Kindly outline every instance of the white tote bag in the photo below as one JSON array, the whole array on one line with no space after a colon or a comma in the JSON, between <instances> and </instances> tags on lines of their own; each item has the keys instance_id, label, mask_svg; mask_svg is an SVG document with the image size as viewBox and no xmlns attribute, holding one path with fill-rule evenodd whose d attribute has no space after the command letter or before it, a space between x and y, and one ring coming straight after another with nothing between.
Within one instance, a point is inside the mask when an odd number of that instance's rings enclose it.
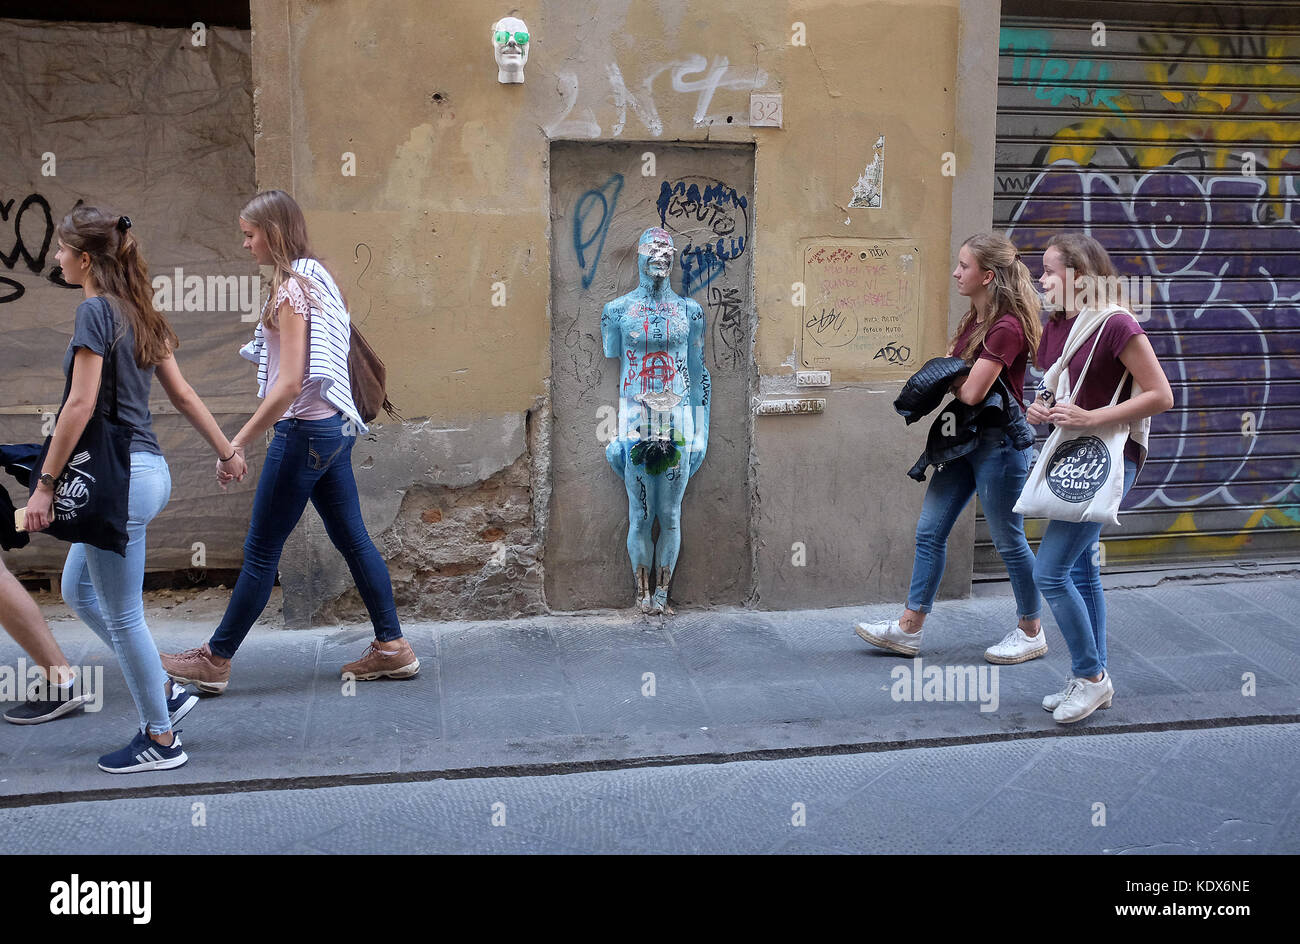
<instances>
[{"instance_id":1,"label":"white tote bag","mask_svg":"<svg viewBox=\"0 0 1300 944\"><path fill-rule=\"evenodd\" d=\"M1090 522L1119 525L1118 510L1123 497L1124 451L1130 432L1130 423L1125 422L1087 430L1057 426L1047 439L1014 507L1014 512L1025 516L1072 522ZM1056 394L1057 403L1070 397L1068 367L1060 371ZM1097 337L1079 378L1081 388L1105 322L1096 329ZM1114 407L1130 374L1126 369L1109 404Z\"/></svg>"}]
</instances>

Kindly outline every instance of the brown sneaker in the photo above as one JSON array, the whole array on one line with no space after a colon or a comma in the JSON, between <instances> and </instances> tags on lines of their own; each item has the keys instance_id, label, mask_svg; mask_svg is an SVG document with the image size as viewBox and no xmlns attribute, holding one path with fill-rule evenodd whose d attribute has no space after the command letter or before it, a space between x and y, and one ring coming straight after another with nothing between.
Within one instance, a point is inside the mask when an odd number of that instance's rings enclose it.
<instances>
[{"instance_id":1,"label":"brown sneaker","mask_svg":"<svg viewBox=\"0 0 1300 944\"><path fill-rule=\"evenodd\" d=\"M165 671L173 681L184 684L193 684L201 691L219 695L227 686L230 675L230 665L228 661L223 665L216 664L213 660L211 651L206 643L199 647L175 654L160 653L161 662Z\"/></svg>"},{"instance_id":2,"label":"brown sneaker","mask_svg":"<svg viewBox=\"0 0 1300 944\"><path fill-rule=\"evenodd\" d=\"M372 641L360 659L344 666L341 671L343 678L350 676L357 680L371 680L383 677L400 678L408 678L417 674L421 664L404 636L397 639L383 642L377 639Z\"/></svg>"}]
</instances>

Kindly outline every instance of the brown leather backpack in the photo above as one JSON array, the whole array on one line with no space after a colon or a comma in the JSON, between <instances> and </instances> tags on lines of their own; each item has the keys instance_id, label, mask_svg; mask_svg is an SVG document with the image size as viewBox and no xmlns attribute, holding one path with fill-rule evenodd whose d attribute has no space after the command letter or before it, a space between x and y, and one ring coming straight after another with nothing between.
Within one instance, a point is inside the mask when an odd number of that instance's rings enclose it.
<instances>
[{"instance_id":1,"label":"brown leather backpack","mask_svg":"<svg viewBox=\"0 0 1300 944\"><path fill-rule=\"evenodd\" d=\"M363 421L368 424L378 416L381 409L392 419L401 420L401 416L388 399L386 393L386 369L382 361L367 342L354 324L351 329L348 363L351 391L354 402Z\"/></svg>"}]
</instances>

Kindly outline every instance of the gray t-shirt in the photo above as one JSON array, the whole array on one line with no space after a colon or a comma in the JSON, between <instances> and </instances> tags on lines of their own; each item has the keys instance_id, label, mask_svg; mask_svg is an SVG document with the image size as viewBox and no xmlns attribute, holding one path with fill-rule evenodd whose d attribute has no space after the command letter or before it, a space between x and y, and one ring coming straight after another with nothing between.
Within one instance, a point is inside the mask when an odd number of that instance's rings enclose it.
<instances>
[{"instance_id":1,"label":"gray t-shirt","mask_svg":"<svg viewBox=\"0 0 1300 944\"><path fill-rule=\"evenodd\" d=\"M119 419L133 428L130 451L163 455L152 429L149 396L155 367L139 368L135 362L133 329L110 300L101 295L82 301L76 310L74 332L63 362L64 378L70 377L76 349L85 348L103 357L111 349L116 370ZM112 392L108 387L114 367L105 363L97 408L107 413L111 408ZM114 338L117 331L121 332L114 347Z\"/></svg>"}]
</instances>

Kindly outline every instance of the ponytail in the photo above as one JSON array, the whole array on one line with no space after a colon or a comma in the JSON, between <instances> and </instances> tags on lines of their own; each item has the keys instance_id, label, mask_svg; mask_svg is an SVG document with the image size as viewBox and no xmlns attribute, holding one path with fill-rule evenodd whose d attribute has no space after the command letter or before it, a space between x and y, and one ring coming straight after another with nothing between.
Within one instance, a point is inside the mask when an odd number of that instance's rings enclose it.
<instances>
[{"instance_id":1,"label":"ponytail","mask_svg":"<svg viewBox=\"0 0 1300 944\"><path fill-rule=\"evenodd\" d=\"M135 363L142 368L153 366L166 360L179 345L179 340L164 315L155 309L147 266L138 241L130 231L133 224L128 216L114 216L96 208L79 204L58 225L58 238L74 250L88 253L91 258L90 272L95 284L103 294L115 300L133 329Z\"/></svg>"}]
</instances>

